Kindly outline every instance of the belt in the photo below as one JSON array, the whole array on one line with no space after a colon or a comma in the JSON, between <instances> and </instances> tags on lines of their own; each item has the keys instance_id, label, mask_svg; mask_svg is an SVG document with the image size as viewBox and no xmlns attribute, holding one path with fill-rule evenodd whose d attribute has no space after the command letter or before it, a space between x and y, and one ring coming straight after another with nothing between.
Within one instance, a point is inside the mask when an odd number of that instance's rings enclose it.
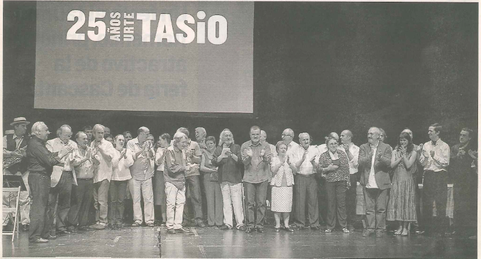
<instances>
[{"instance_id":1,"label":"belt","mask_svg":"<svg viewBox=\"0 0 481 259\"><path fill-rule=\"evenodd\" d=\"M305 175L303 174L296 174L299 176L306 177L307 178L314 177L314 174Z\"/></svg>"}]
</instances>

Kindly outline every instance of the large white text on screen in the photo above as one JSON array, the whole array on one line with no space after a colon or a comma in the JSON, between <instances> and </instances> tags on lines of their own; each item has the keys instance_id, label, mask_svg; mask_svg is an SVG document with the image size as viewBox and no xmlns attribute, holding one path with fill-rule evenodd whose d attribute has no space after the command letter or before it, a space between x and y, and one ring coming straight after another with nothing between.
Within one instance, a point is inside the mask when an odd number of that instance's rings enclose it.
<instances>
[{"instance_id":1,"label":"large white text on screen","mask_svg":"<svg viewBox=\"0 0 481 259\"><path fill-rule=\"evenodd\" d=\"M90 28L87 32L88 39L92 41L103 41L109 33L108 39L115 41L135 41L134 33L135 29L134 25L136 21L142 22L141 31L141 42L151 42L153 36L153 42L179 43L186 44L192 43L196 38L196 43L201 44L208 42L215 45L219 45L225 43L227 39L228 29L228 23L226 18L221 15L212 15L205 22L206 14L204 11L198 11L196 15L198 22L191 14L181 14L175 20L175 27L173 24L171 14L165 14L147 13L129 13L111 12L109 15L110 19L108 23L108 28L104 20L107 13L102 11L90 11L88 14L88 27ZM67 16L67 21L74 22L67 32L66 37L67 40L78 40L82 41L86 40L85 33L78 32L84 25L86 21L86 15L83 11L77 10L71 10ZM151 24L157 20L156 28ZM188 24L195 25L193 29Z\"/></svg>"}]
</instances>

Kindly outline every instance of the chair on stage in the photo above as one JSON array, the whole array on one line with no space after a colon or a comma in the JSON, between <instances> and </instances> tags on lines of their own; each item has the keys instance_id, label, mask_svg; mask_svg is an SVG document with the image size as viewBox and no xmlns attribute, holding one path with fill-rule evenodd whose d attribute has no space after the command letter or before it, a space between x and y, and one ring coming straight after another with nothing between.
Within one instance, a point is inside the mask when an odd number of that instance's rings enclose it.
<instances>
[{"instance_id":1,"label":"chair on stage","mask_svg":"<svg viewBox=\"0 0 481 259\"><path fill-rule=\"evenodd\" d=\"M2 208L3 220L2 225L3 229L13 218L13 227L12 232L4 229L2 231L2 235L12 235L12 243L14 240L16 235L18 240L19 233L20 215L19 207L20 197L20 190L26 190L26 188L21 177L22 176L10 175L3 175L3 185Z\"/></svg>"},{"instance_id":2,"label":"chair on stage","mask_svg":"<svg viewBox=\"0 0 481 259\"><path fill-rule=\"evenodd\" d=\"M21 186L16 187L3 188L3 202L2 206L3 218L3 226L7 225L9 220L13 218L13 231L7 231L3 230L1 235L12 235L12 241L13 243L16 234L18 240L19 231L18 230L20 222L19 221L20 214L19 211L19 203Z\"/></svg>"}]
</instances>

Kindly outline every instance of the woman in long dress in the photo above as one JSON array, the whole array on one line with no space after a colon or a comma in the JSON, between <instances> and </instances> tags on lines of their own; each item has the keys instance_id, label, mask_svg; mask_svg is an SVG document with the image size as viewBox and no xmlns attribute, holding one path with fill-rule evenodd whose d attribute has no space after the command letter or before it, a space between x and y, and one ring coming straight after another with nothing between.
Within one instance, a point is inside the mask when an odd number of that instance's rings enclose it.
<instances>
[{"instance_id":1,"label":"woman in long dress","mask_svg":"<svg viewBox=\"0 0 481 259\"><path fill-rule=\"evenodd\" d=\"M414 148L411 137L408 133L404 132L400 135L398 144L393 152L391 162L391 167L394 169L394 173L392 181L392 187L390 191L390 197L388 205L387 221L399 221L399 227L393 234L407 236L409 232L410 223L416 221L415 184L413 176L416 170L415 165L417 154Z\"/></svg>"}]
</instances>

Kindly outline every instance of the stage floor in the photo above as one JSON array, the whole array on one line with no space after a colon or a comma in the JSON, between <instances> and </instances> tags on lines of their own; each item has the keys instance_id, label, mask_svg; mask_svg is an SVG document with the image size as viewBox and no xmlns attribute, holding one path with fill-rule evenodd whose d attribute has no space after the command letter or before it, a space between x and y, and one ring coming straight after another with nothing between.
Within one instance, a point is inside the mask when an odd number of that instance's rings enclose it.
<instances>
[{"instance_id":1,"label":"stage floor","mask_svg":"<svg viewBox=\"0 0 481 259\"><path fill-rule=\"evenodd\" d=\"M12 244L10 237L3 236L3 257L109 257L118 258L147 257L154 258L185 257L208 258L219 257L230 258L234 257L267 258L330 258L337 257L374 258L407 258L411 257L420 258L426 257L437 258L476 258L476 240L464 239L451 237L439 238L414 235L407 237L395 236L388 233L383 239L372 236L364 238L359 230L347 235L338 231L326 235L323 231L305 230L299 230L293 233L283 231L275 232L272 226L268 226L263 233L247 233L235 230L222 231L215 228L191 228L193 233L189 234L167 234L165 227L148 228L150 227L128 228L120 230L85 231L61 236L45 244L29 244L27 232L21 232L19 239ZM161 250L158 244L158 229L161 234Z\"/></svg>"}]
</instances>

